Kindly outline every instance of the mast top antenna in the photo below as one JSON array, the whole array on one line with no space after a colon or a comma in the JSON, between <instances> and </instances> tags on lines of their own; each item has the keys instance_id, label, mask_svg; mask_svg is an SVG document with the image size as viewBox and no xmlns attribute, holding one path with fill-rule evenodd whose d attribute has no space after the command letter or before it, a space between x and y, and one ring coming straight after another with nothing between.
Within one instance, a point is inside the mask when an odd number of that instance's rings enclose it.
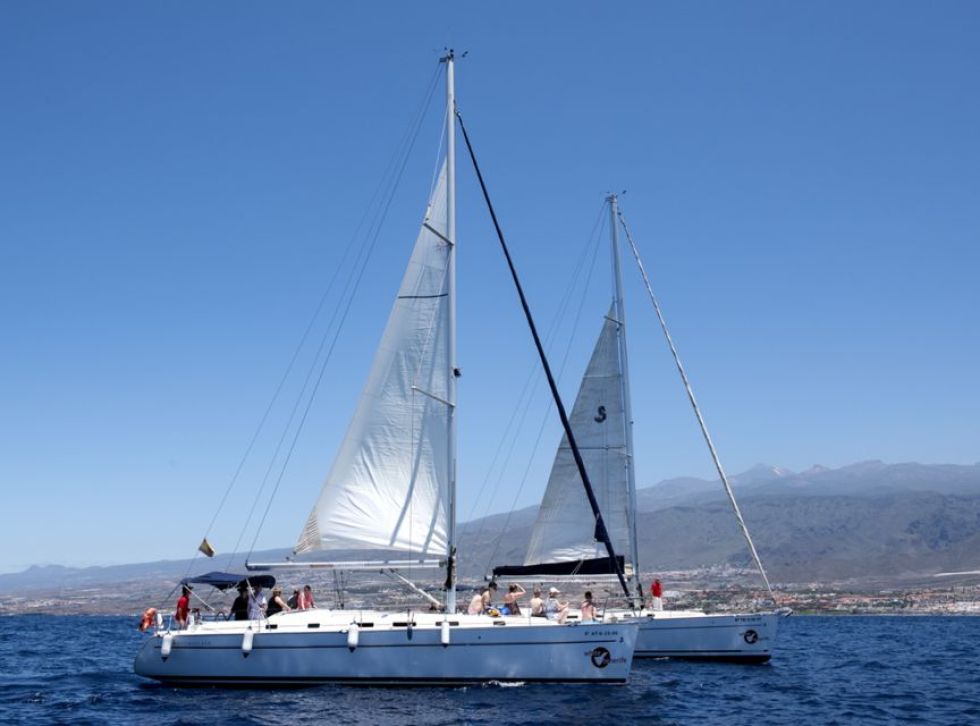
<instances>
[{"instance_id":1,"label":"mast top antenna","mask_svg":"<svg viewBox=\"0 0 980 726\"><path fill-rule=\"evenodd\" d=\"M440 62L446 62L450 60L455 60L457 56L455 50L447 47L448 48L444 48L444 55L440 58ZM468 50L462 52L458 57L461 59L466 57L468 54Z\"/></svg>"}]
</instances>

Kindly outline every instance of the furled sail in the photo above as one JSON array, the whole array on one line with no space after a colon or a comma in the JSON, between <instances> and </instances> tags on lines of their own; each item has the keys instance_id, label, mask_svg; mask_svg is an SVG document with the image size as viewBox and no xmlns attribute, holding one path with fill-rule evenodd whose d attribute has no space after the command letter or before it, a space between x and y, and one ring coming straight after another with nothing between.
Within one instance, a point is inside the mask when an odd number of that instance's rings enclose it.
<instances>
[{"instance_id":1,"label":"furled sail","mask_svg":"<svg viewBox=\"0 0 980 726\"><path fill-rule=\"evenodd\" d=\"M392 550L422 554L446 555L449 501L448 429L451 389L448 341L449 326L448 271L451 247L447 240L446 170L443 166L368 378L349 428L297 545L297 553L317 549Z\"/></svg>"},{"instance_id":2,"label":"furled sail","mask_svg":"<svg viewBox=\"0 0 980 726\"><path fill-rule=\"evenodd\" d=\"M587 470L608 532L617 553L625 553L627 562L632 559L629 552L629 499L624 392L617 323L613 306L606 317L572 410L570 423ZM587 499L567 438L563 436L552 468L547 487L534 527L525 561L525 567L544 563L583 562L608 557L604 545L594 540L595 519Z\"/></svg>"}]
</instances>

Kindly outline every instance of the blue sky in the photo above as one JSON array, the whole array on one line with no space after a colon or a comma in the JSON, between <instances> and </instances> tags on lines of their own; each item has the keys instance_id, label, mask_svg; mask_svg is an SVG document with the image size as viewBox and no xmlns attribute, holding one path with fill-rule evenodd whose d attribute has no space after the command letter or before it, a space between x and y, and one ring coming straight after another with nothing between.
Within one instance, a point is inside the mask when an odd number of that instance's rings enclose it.
<instances>
[{"instance_id":1,"label":"blue sky","mask_svg":"<svg viewBox=\"0 0 980 726\"><path fill-rule=\"evenodd\" d=\"M960 463L980 461L977 270L980 259L980 8L974 3L510 3L5 3L0 6L0 327L4 347L0 362L0 572L38 563L101 564L187 556L198 542L300 337L427 89L444 45L470 51L458 68L459 100L536 313L546 328L590 239L606 191L626 189L623 203L725 464L734 472L763 461L796 469L868 459ZM459 195L460 518L531 504L539 499L558 437L557 421L548 418L537 456L529 458L546 406L540 385L508 468L478 493L535 358L471 173L461 157ZM437 113L429 112L419 133L329 368L257 546L283 546L295 541L351 414L421 217L439 138ZM711 475L711 466L634 269L626 265L639 485L678 475ZM570 404L609 296L608 252L602 247L588 287L572 289L583 312L562 383ZM223 552L236 540L287 414L276 410L211 538ZM563 321L551 353L562 359L575 311Z\"/></svg>"}]
</instances>

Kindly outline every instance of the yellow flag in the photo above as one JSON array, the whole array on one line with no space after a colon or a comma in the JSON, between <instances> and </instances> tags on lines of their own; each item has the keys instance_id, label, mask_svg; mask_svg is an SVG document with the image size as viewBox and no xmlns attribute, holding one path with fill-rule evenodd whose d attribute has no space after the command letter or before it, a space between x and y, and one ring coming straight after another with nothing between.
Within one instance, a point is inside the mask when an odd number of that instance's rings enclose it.
<instances>
[{"instance_id":1,"label":"yellow flag","mask_svg":"<svg viewBox=\"0 0 980 726\"><path fill-rule=\"evenodd\" d=\"M202 542L199 546L199 551L209 558L215 556L215 550L208 541L206 537L202 541Z\"/></svg>"}]
</instances>

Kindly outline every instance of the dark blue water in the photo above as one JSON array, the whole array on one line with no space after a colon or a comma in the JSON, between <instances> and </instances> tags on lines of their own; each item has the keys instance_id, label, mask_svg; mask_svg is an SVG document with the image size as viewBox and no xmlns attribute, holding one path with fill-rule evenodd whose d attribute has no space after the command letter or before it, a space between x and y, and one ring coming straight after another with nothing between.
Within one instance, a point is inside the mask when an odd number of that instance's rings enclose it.
<instances>
[{"instance_id":1,"label":"dark blue water","mask_svg":"<svg viewBox=\"0 0 980 726\"><path fill-rule=\"evenodd\" d=\"M958 724L980 723L980 618L913 617L791 617L782 621L777 654L770 665L760 666L637 660L629 686L533 686L395 689L326 686L293 691L180 689L157 686L132 674L132 659L143 637L129 618L17 616L0 618L0 723L291 724L337 721L354 724L396 723L421 724L591 723L595 724L654 723L797 724L901 721Z\"/></svg>"}]
</instances>

